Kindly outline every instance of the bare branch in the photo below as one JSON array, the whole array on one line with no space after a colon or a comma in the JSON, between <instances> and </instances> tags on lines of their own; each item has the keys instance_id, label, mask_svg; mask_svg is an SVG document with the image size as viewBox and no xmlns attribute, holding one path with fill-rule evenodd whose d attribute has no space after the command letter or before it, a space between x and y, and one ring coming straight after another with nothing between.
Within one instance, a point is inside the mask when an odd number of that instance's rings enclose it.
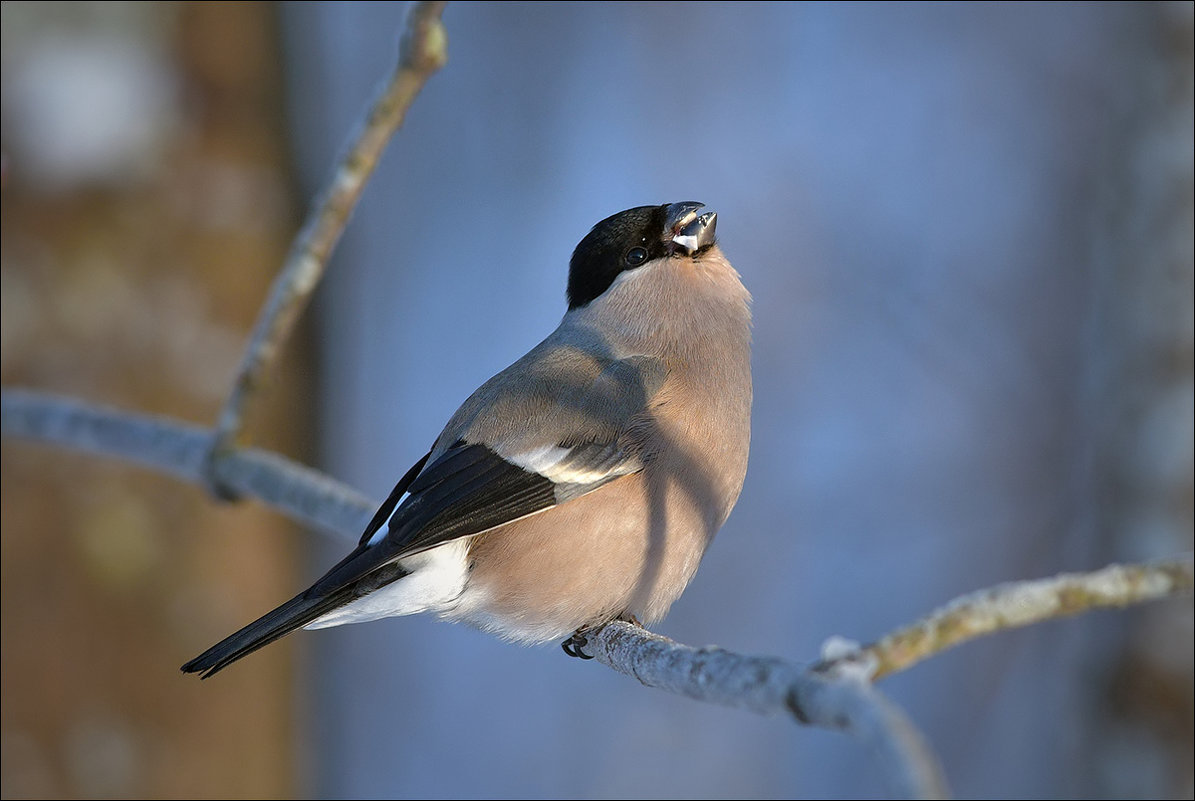
<instances>
[{"instance_id":1,"label":"bare branch","mask_svg":"<svg viewBox=\"0 0 1195 801\"><path fill-rule=\"evenodd\" d=\"M871 685L864 671L849 665L836 665L825 670L807 670L777 658L745 656L714 647L694 649L625 622L613 622L589 637L585 650L602 663L647 685L706 702L742 708L761 714L791 713L800 723L846 731L861 741L881 764L894 794L906 798L942 798L948 795L940 765L923 738L901 710Z\"/></svg>"},{"instance_id":2,"label":"bare branch","mask_svg":"<svg viewBox=\"0 0 1195 801\"><path fill-rule=\"evenodd\" d=\"M242 427L246 411L324 271L331 253L393 133L402 125L409 107L430 76L447 62L447 38L440 19L445 2L419 2L412 7L401 42L398 67L375 100L325 190L312 209L272 287L256 323L229 396L219 416L211 446L215 456L231 448ZM220 484L218 469L207 480L222 490L232 489Z\"/></svg>"},{"instance_id":3,"label":"bare branch","mask_svg":"<svg viewBox=\"0 0 1195 801\"><path fill-rule=\"evenodd\" d=\"M868 666L874 680L911 666L939 652L979 636L1100 608L1122 607L1172 596L1189 595L1192 591L1195 562L1190 554L1144 564L1112 565L1090 573L1063 574L1047 579L1007 583L959 597L917 622L847 656Z\"/></svg>"},{"instance_id":4,"label":"bare branch","mask_svg":"<svg viewBox=\"0 0 1195 801\"><path fill-rule=\"evenodd\" d=\"M0 430L5 436L23 437L135 463L203 486L207 479L207 458L214 432L166 417L134 414L51 395L17 390L5 390L0 396ZM218 481L239 494L256 498L294 519L343 538L354 537L364 529L377 504L319 472L269 452L253 449L228 450L215 464Z\"/></svg>"}]
</instances>

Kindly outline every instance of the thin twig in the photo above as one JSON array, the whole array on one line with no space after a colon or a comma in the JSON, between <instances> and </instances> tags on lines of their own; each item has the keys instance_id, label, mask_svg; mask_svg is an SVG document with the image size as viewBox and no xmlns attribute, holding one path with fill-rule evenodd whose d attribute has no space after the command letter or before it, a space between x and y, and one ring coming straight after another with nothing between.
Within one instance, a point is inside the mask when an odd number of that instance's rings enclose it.
<instances>
[{"instance_id":1,"label":"thin twig","mask_svg":"<svg viewBox=\"0 0 1195 801\"><path fill-rule=\"evenodd\" d=\"M1145 564L1111 565L1095 572L1063 574L1047 579L1012 582L961 596L922 619L844 657L865 664L874 680L905 669L939 652L982 635L1102 608L1122 607L1167 597L1192 594L1195 560L1190 553Z\"/></svg>"},{"instance_id":2,"label":"thin twig","mask_svg":"<svg viewBox=\"0 0 1195 801\"><path fill-rule=\"evenodd\" d=\"M801 723L849 732L867 746L883 768L894 795L907 798L942 798L948 795L941 768L924 739L902 711L875 689L861 671L839 665L826 671L811 671L777 658L745 656L714 647L698 649L682 645L632 624L619 621L609 624L590 636L585 651L607 666L652 687L707 702L742 708L761 714L791 714Z\"/></svg>"},{"instance_id":3,"label":"thin twig","mask_svg":"<svg viewBox=\"0 0 1195 801\"><path fill-rule=\"evenodd\" d=\"M322 196L314 205L271 289L256 323L227 400L218 417L212 445L213 462L232 447L243 426L247 409L317 284L361 194L393 133L402 125L409 107L430 76L447 62L447 37L440 19L445 2L419 2L412 7L400 45L398 66L372 105ZM227 491L217 472L209 477L213 489Z\"/></svg>"},{"instance_id":4,"label":"thin twig","mask_svg":"<svg viewBox=\"0 0 1195 801\"><path fill-rule=\"evenodd\" d=\"M4 435L32 439L127 461L203 486L207 481L207 459L213 431L165 417L135 414L46 394L6 389L0 396L0 430ZM242 495L256 498L288 516L343 539L360 534L377 505L354 490L313 469L298 464L273 453L255 449L229 450L216 464L219 482Z\"/></svg>"}]
</instances>

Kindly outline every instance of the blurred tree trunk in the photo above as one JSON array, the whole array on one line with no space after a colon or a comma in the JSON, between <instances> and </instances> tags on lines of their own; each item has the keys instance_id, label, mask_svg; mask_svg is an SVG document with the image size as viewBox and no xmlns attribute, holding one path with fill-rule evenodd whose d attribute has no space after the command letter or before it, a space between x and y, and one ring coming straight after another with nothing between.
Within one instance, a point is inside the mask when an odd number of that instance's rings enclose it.
<instances>
[{"instance_id":1,"label":"blurred tree trunk","mask_svg":"<svg viewBox=\"0 0 1195 801\"><path fill-rule=\"evenodd\" d=\"M1134 83L1138 88L1139 110L1122 140L1123 152L1110 162L1121 169L1104 188L1103 217L1095 223L1094 262L1102 269L1093 360L1097 373L1092 385L1099 452L1095 455L1094 508L1109 559L1131 559L1148 552L1192 550L1193 541L1193 363L1195 276L1193 272L1193 109L1192 6L1188 3L1151 4ZM1134 611L1120 622L1130 645L1107 670L1109 686L1093 734L1100 758L1090 791L1102 797L1142 796L1191 797L1193 791L1192 758L1195 701L1190 677L1193 669L1192 608L1189 603L1159 605ZM1151 777L1153 785L1142 787L1140 777Z\"/></svg>"},{"instance_id":2,"label":"blurred tree trunk","mask_svg":"<svg viewBox=\"0 0 1195 801\"><path fill-rule=\"evenodd\" d=\"M206 422L213 420L268 282L282 259L294 224L272 7L261 3L69 4L4 3L4 16L3 381ZM177 666L290 592L294 586L294 526L257 506L220 507L197 488L99 460L5 439L3 446L2 788L4 797L279 797L295 793L291 650L285 645L261 656L269 668L231 674L217 687L183 679ZM257 442L294 455L309 444L305 379L294 357L273 389L273 408L251 428Z\"/></svg>"}]
</instances>

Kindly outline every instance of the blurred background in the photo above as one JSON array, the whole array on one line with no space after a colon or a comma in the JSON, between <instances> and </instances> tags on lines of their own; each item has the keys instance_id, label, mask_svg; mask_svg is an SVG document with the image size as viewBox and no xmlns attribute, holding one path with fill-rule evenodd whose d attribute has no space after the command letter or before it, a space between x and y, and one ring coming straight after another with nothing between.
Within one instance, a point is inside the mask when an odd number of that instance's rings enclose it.
<instances>
[{"instance_id":1,"label":"blurred background","mask_svg":"<svg viewBox=\"0 0 1195 801\"><path fill-rule=\"evenodd\" d=\"M451 3L445 13L450 61L419 97L364 196L309 314L249 435L381 499L473 388L539 341L562 315L568 254L595 221L629 206L694 199L718 211L721 244L755 295L755 411L751 465L741 500L690 588L658 630L681 641L810 662L832 634L870 641L961 593L1006 581L1171 555L1192 548L1192 3L1105 4ZM199 489L89 456L3 441L2 785L3 797L872 797L886 794L878 769L849 737L669 696L549 647L525 649L431 619L400 619L293 636L200 685L176 666L303 587L345 550L251 503L217 507ZM309 201L394 58L406 4L368 3L3 3L2 380L198 422L213 421L264 292ZM960 797L1192 797L1192 601L1187 599L1012 631L951 651L881 685L927 733Z\"/></svg>"}]
</instances>

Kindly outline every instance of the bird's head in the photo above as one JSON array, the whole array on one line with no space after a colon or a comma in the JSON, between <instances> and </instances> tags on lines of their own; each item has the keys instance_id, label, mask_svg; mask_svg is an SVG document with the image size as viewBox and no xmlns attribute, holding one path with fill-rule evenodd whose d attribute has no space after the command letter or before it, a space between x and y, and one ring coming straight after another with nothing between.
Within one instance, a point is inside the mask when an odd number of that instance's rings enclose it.
<instances>
[{"instance_id":1,"label":"bird's head","mask_svg":"<svg viewBox=\"0 0 1195 801\"><path fill-rule=\"evenodd\" d=\"M711 211L701 214L703 203L687 201L663 205L635 207L615 214L597 223L577 246L571 258L567 294L569 310L584 307L604 293L622 273L640 268L655 260L675 256L697 258L716 245L716 213Z\"/></svg>"}]
</instances>

